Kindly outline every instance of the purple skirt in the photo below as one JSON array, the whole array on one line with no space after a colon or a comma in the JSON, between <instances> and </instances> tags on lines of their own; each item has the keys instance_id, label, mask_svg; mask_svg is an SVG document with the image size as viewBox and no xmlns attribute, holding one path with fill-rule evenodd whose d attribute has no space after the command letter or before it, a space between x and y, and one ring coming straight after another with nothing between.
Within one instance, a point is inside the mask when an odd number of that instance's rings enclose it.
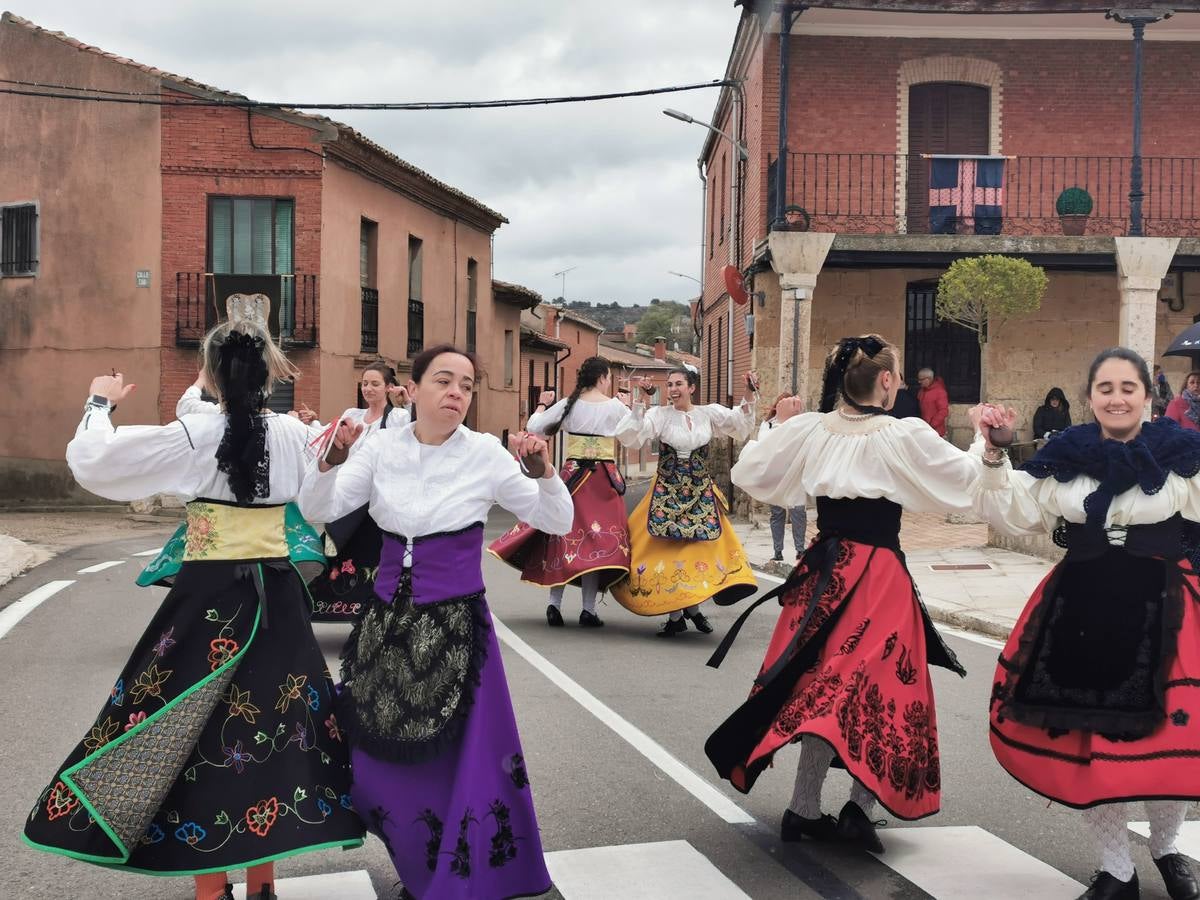
<instances>
[{"instance_id":1,"label":"purple skirt","mask_svg":"<svg viewBox=\"0 0 1200 900\"><path fill-rule=\"evenodd\" d=\"M362 673L363 660L387 659L366 646L346 689L360 708L357 720L371 723L372 735L351 726L352 799L369 829L382 840L406 889L418 898L510 898L541 895L551 888L518 731L497 640L482 589L482 524L458 532L428 536L409 541L385 534L376 592L382 603L374 606L351 638L350 655L361 645L403 645L410 635L436 631L448 640L446 651L432 654L423 669L420 650L402 653L405 676L385 679L396 694L382 699L405 709L432 684L451 692L445 706L458 708L434 734L409 727L415 716L409 716L395 729L399 751L389 753L380 734L382 718L360 707L381 700L377 678L369 693L370 673ZM468 658L461 692L443 687L455 679L443 660ZM469 616L447 617L446 612L469 603ZM460 626L471 629L471 646L464 648Z\"/></svg>"}]
</instances>

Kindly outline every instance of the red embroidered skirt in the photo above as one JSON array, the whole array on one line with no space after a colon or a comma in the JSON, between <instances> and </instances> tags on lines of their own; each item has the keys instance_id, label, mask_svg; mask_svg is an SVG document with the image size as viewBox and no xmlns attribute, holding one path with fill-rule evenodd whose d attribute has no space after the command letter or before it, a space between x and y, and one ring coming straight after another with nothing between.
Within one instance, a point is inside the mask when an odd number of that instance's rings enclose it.
<instances>
[{"instance_id":1,"label":"red embroidered skirt","mask_svg":"<svg viewBox=\"0 0 1200 900\"><path fill-rule=\"evenodd\" d=\"M563 536L545 534L524 523L519 523L491 544L488 552L521 571L521 580L549 587L579 583L581 576L594 572L600 573L599 589L604 590L629 573L630 564L630 542L623 496L624 483L614 462L597 461L589 467L581 467L577 460L568 458L560 473L571 491L574 508L574 518L571 531Z\"/></svg>"},{"instance_id":2,"label":"red embroidered skirt","mask_svg":"<svg viewBox=\"0 0 1200 900\"><path fill-rule=\"evenodd\" d=\"M1022 640L1031 641L1042 619L1053 622L1046 614L1056 569L1040 584L1028 602L1001 655L994 682L990 716L990 740L997 760L1013 777L1033 791L1067 806L1083 808L1109 802L1145 799L1200 799L1200 662L1200 614L1194 592L1198 589L1197 579L1181 566L1183 585L1180 628L1173 635L1174 651L1163 664L1162 721L1144 736L1131 739L1080 728L1055 730L1019 722L1003 712L1012 695L1013 661L1022 651Z\"/></svg>"},{"instance_id":3,"label":"red embroidered skirt","mask_svg":"<svg viewBox=\"0 0 1200 900\"><path fill-rule=\"evenodd\" d=\"M811 735L833 746L842 765L896 817L911 820L937 813L940 802L940 764L933 691L927 665L927 619L903 563L894 551L847 540L841 541L831 574L788 664L765 685L756 684L748 700L711 735L705 749L718 771L740 791L747 792L781 747ZM760 682L789 649L813 599L818 577L809 577L780 597L782 609L760 672ZM795 576L814 566L815 544L801 561ZM961 670L951 653L942 664ZM948 653L938 640L939 653Z\"/></svg>"}]
</instances>

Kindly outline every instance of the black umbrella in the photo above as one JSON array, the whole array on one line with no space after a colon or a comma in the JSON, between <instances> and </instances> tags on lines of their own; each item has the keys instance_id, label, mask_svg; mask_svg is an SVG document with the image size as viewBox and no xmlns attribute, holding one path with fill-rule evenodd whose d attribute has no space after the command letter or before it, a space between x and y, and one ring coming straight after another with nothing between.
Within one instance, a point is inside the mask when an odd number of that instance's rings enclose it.
<instances>
[{"instance_id":1,"label":"black umbrella","mask_svg":"<svg viewBox=\"0 0 1200 900\"><path fill-rule=\"evenodd\" d=\"M1178 335L1171 343L1168 349L1164 352L1163 356L1180 356L1189 357L1200 354L1200 322L1197 322Z\"/></svg>"}]
</instances>

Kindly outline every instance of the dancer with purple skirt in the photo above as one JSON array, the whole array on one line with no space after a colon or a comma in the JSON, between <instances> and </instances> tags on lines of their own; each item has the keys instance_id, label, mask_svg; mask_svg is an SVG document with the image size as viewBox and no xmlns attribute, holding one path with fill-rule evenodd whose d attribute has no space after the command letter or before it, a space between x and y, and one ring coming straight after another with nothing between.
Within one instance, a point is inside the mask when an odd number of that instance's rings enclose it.
<instances>
[{"instance_id":1,"label":"dancer with purple skirt","mask_svg":"<svg viewBox=\"0 0 1200 900\"><path fill-rule=\"evenodd\" d=\"M543 532L562 535L571 528L574 512L570 494L551 465L545 441L529 434L515 439L520 464L492 437L462 426L479 374L473 356L443 344L414 358L409 392L416 409L416 421L378 433L346 462L342 460L362 429L349 421L340 423L328 456L309 470L299 501L305 517L328 522L366 503L384 535L376 598L357 625L344 650L339 718L346 728L352 750L353 802L370 829L381 838L409 895L419 898L509 898L535 896L551 889L521 745L482 577L483 522L496 503Z\"/></svg>"}]
</instances>

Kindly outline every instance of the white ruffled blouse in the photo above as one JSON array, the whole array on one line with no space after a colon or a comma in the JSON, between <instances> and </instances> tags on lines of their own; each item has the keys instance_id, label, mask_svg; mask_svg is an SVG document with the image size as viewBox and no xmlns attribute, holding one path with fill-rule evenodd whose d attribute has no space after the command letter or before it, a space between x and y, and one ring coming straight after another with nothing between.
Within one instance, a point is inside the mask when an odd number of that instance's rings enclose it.
<instances>
[{"instance_id":1,"label":"white ruffled blouse","mask_svg":"<svg viewBox=\"0 0 1200 900\"><path fill-rule=\"evenodd\" d=\"M1059 482L1053 477L1038 479L1026 472L1014 470L1007 459L1003 467L985 468L975 494L975 511L997 530L1013 536L1024 536L1053 531L1060 519L1079 524L1085 522L1084 499L1098 488L1099 482L1090 476L1080 475L1068 482ZM1151 524L1163 521L1178 513L1192 521L1200 521L1200 477L1186 478L1172 473L1168 475L1162 490L1148 496L1138 486L1120 493L1112 501L1105 520L1106 527Z\"/></svg>"},{"instance_id":2,"label":"white ruffled blouse","mask_svg":"<svg viewBox=\"0 0 1200 900\"><path fill-rule=\"evenodd\" d=\"M174 493L188 500L201 497L234 502L227 475L217 469L216 452L225 430L226 416L209 412L186 414L174 422L163 426L133 425L113 428L109 409L89 406L66 452L67 462L78 484L93 493L117 501L132 501L160 493ZM253 500L258 504L281 504L293 500L299 492L310 454L306 452L310 430L293 417L268 412L266 418L270 492L267 497Z\"/></svg>"},{"instance_id":3,"label":"white ruffled blouse","mask_svg":"<svg viewBox=\"0 0 1200 900\"><path fill-rule=\"evenodd\" d=\"M381 430L360 441L364 445L342 464L322 474L314 461L309 467L298 501L303 515L310 521L332 522L368 502L371 518L384 530L410 538L456 530L486 520L491 507L498 504L538 530L552 534L565 535L573 525L574 510L570 495L560 478L531 479L522 473L517 462L493 435L478 433L462 426L442 445L423 445L414 437L412 424Z\"/></svg>"},{"instance_id":4,"label":"white ruffled blouse","mask_svg":"<svg viewBox=\"0 0 1200 900\"><path fill-rule=\"evenodd\" d=\"M732 482L758 501L789 508L804 503L805 496L839 498L886 498L913 512L965 512L972 509L973 489L983 467L978 451L964 452L943 439L920 418L895 419L889 416L847 416L837 411L825 414L812 412L796 415L776 425L744 448L731 471Z\"/></svg>"},{"instance_id":5,"label":"white ruffled blouse","mask_svg":"<svg viewBox=\"0 0 1200 900\"><path fill-rule=\"evenodd\" d=\"M616 436L623 445L630 448L638 448L655 439L667 444L681 454L687 454L710 443L714 436L726 436L745 441L753 430L755 418L753 406L744 402L736 408L730 408L717 404L694 406L687 412L679 411L671 405L654 406L648 409L636 402L617 425Z\"/></svg>"},{"instance_id":6,"label":"white ruffled blouse","mask_svg":"<svg viewBox=\"0 0 1200 900\"><path fill-rule=\"evenodd\" d=\"M577 401L566 420L562 424L560 431L572 434L598 435L611 437L616 434L617 427L629 411L619 399L611 398L603 402ZM545 436L546 430L562 419L568 400L564 398L541 412L532 413L526 424L526 431Z\"/></svg>"}]
</instances>

